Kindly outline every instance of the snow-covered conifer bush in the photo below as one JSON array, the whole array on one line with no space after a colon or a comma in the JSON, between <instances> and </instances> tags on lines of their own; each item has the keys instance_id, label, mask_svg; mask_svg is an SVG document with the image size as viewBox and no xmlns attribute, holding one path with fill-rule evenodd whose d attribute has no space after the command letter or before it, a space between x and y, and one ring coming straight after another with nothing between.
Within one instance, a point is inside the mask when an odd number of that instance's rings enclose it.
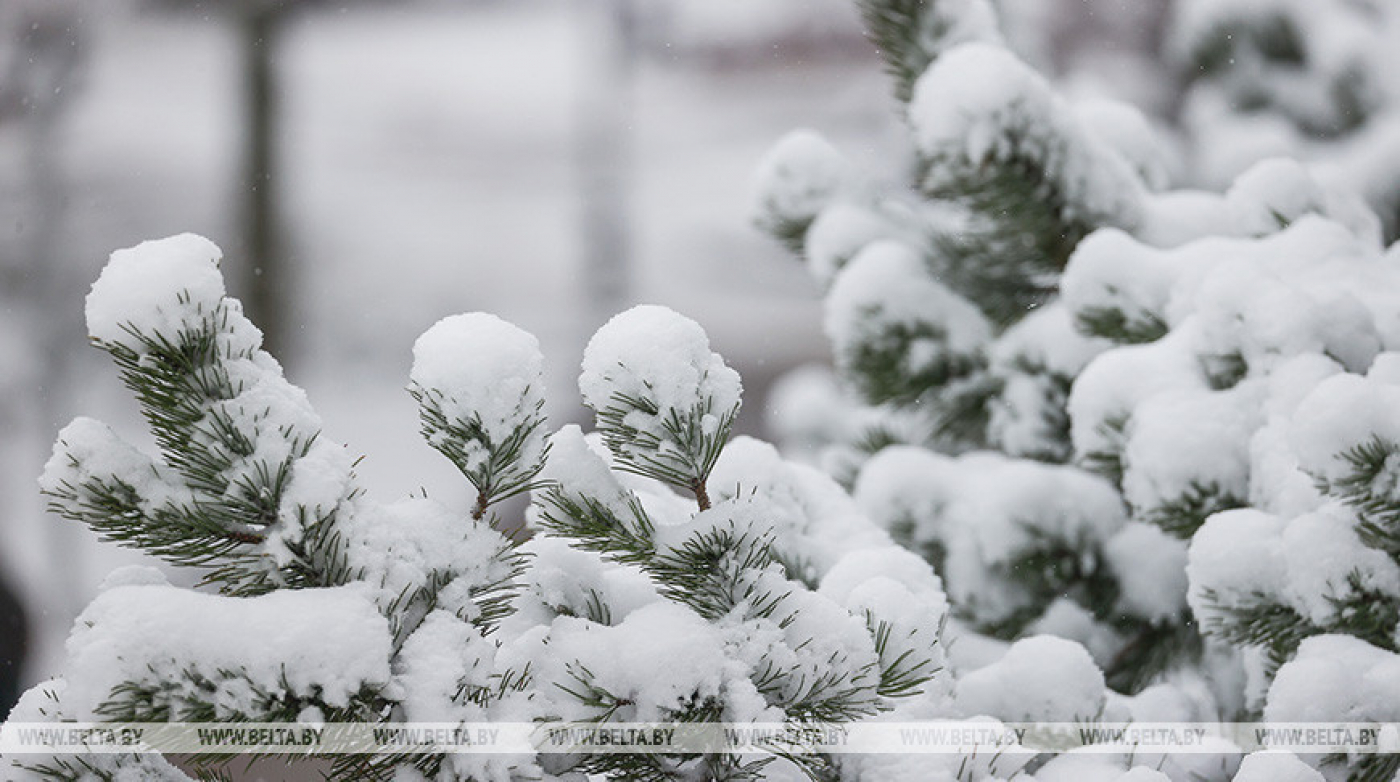
<instances>
[{"instance_id":1,"label":"snow-covered conifer bush","mask_svg":"<svg viewBox=\"0 0 1400 782\"><path fill-rule=\"evenodd\" d=\"M1390 685L1364 686L1356 676L1386 677L1396 644L1400 569L1387 525L1400 516L1388 503L1390 443L1384 395L1400 311L1393 253L1383 252L1379 222L1362 201L1290 160L1265 160L1243 173L1225 193L1162 190L1164 168L1146 144L1124 145L1131 109L1098 105L1085 112L998 44L983 4L867 0L860 6L895 78L918 164L907 187L871 182L810 130L783 139L760 167L757 223L797 250L825 290L826 327L848 400L847 429L823 459L873 518L936 566L946 585L958 638L981 644L969 630L1005 639L1046 632L1081 642L1138 712L1221 719L1261 713L1270 719L1392 720L1399 698ZM1313 697L1322 668L1354 677L1335 696ZM1392 760L1371 758L1349 766L1360 779L1390 779ZM1069 756L1041 769L1088 779ZM1342 398L1333 375L1350 378L1352 393ZM1300 639L1328 632L1355 636L1336 640ZM1249 764L1257 777L1271 759Z\"/></svg>"},{"instance_id":2,"label":"snow-covered conifer bush","mask_svg":"<svg viewBox=\"0 0 1400 782\"><path fill-rule=\"evenodd\" d=\"M1278 722L1321 720L1394 721L1400 694L1386 677L1400 665L1400 558L1390 486L1396 410L1391 392L1400 336L1400 258L1379 243L1375 218L1328 207L1322 193L1295 164L1275 160L1252 169L1230 195L1246 189L1267 193L1275 229L1262 235L1203 239L1170 249L1152 248L1120 232L1091 236L1072 259L1061 286L1072 311L1116 311L1121 321L1160 323L1154 339L1128 340L1098 356L1077 379L1069 401L1076 450L1118 478L1133 514L1189 545L1189 604L1204 633L1242 648L1247 676L1245 711ZM1340 764L1339 778L1389 780L1400 767L1395 756L1371 755Z\"/></svg>"},{"instance_id":3,"label":"snow-covered conifer bush","mask_svg":"<svg viewBox=\"0 0 1400 782\"><path fill-rule=\"evenodd\" d=\"M1060 272L1087 235L1110 228L1161 247L1220 232L1238 232L1229 210L1266 211L1248 192L1233 199L1202 193L1160 193L1166 164L1152 149L1148 124L1127 105L1075 105L1001 44L994 13L985 1L918 3L872 0L860 4L870 31L889 65L915 152L913 179L906 187L872 182L815 133L801 130L780 141L761 166L756 221L800 253L825 289L825 328L833 343L837 371L852 397L849 429L825 461L875 519L934 563L944 577L956 616L978 631L1009 639L1036 632L1058 633L1085 643L1116 687L1131 693L1199 652L1199 639L1185 616L1184 546L1129 514L1111 474L1088 469L1076 455L1067 403L1074 378L1118 336L1154 337L1162 326L1152 321L1116 321L1116 310L1068 309L1058 290Z\"/></svg>"},{"instance_id":4,"label":"snow-covered conifer bush","mask_svg":"<svg viewBox=\"0 0 1400 782\"><path fill-rule=\"evenodd\" d=\"M93 342L112 356L141 407L160 454L152 458L97 421L81 418L63 430L40 483L56 511L117 543L203 570L205 590L178 589L151 567L116 572L74 626L63 675L32 688L10 716L10 722L544 723L553 722L843 723L892 713L908 718L960 716L940 637L947 608L938 576L865 518L844 491L818 471L784 461L765 443L729 435L740 401L740 377L712 352L699 325L665 308L639 306L601 328L586 350L579 389L598 417L596 435L570 425L546 437L538 343L528 334L488 314L455 315L435 325L416 343L409 391L420 404L423 435L477 489L473 507L457 510L421 496L386 504L363 495L346 449L328 439L303 392L288 383L235 300L226 297L215 245L186 234L116 252L87 299L87 320ZM621 779L791 779L805 771L820 778L886 779L860 763L774 746L775 754L365 754L328 757L337 778L464 780L582 779L581 772ZM187 779L186 772L152 753L6 757L6 779ZM533 493L531 540L518 543L496 530L498 501L525 491ZM1010 703L997 680L977 686L974 703ZM1095 716L1103 688L1090 676L1080 715ZM1016 762L991 758L963 764L985 771Z\"/></svg>"},{"instance_id":5,"label":"snow-covered conifer bush","mask_svg":"<svg viewBox=\"0 0 1400 782\"><path fill-rule=\"evenodd\" d=\"M1249 675L1248 708L1271 721L1338 720L1395 721L1400 697L1391 678L1400 666L1400 559L1393 474L1398 444L1395 383L1400 332L1400 257L1381 248L1375 236L1311 213L1280 220L1288 225L1267 237L1195 242L1170 251L1149 248L1122 235L1092 238L1070 264L1064 289L1078 291L1075 306L1114 306L1127 316L1157 319L1166 327L1159 339L1107 350L1084 371L1070 398L1077 442L1120 470L1125 494L1134 511L1189 543L1189 601L1205 633L1243 647ZM1400 767L1393 755L1350 759L1350 779L1390 779ZM1300 198L1299 184L1280 166L1270 180L1273 191ZM1143 283L1131 296L1113 288L1104 268Z\"/></svg>"}]
</instances>

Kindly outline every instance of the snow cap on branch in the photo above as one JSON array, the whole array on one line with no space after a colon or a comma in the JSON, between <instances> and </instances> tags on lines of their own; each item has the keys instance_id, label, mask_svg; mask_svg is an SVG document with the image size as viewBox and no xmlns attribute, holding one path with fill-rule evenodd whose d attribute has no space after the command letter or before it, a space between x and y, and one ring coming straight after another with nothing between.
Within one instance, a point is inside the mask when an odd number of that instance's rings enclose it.
<instances>
[{"instance_id":1,"label":"snow cap on branch","mask_svg":"<svg viewBox=\"0 0 1400 782\"><path fill-rule=\"evenodd\" d=\"M523 489L539 471L545 451L543 377L543 358L536 337L492 314L472 313L444 318L419 337L415 344L410 391L418 401L425 435L431 445L452 460L476 487L486 502L502 498Z\"/></svg>"},{"instance_id":2,"label":"snow cap on branch","mask_svg":"<svg viewBox=\"0 0 1400 782\"><path fill-rule=\"evenodd\" d=\"M584 402L596 412L600 432L622 468L689 489L704 482L728 434L741 402L740 376L710 349L707 335L697 323L665 307L644 304L615 316L596 333L585 350L579 386Z\"/></svg>"},{"instance_id":3,"label":"snow cap on branch","mask_svg":"<svg viewBox=\"0 0 1400 782\"><path fill-rule=\"evenodd\" d=\"M209 240L194 234L183 234L163 239L147 241L136 246L114 252L92 288L85 305L89 335L96 341L138 349L140 344L127 328L147 334L160 334L172 339L183 329L189 329L214 312L224 300L225 288L218 264L223 252Z\"/></svg>"}]
</instances>

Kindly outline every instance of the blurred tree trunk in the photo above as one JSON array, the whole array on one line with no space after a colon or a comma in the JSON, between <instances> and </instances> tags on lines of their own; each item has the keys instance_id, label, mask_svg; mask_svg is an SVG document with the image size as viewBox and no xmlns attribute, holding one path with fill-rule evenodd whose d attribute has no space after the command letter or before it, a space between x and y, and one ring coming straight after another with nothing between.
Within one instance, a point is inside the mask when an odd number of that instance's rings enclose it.
<instances>
[{"instance_id":1,"label":"blurred tree trunk","mask_svg":"<svg viewBox=\"0 0 1400 782\"><path fill-rule=\"evenodd\" d=\"M581 215L585 320L583 333L589 333L628 302L630 293L631 257L631 203L632 91L636 54L635 15L631 0L598 0L583 4L584 63L578 86L576 110L575 148Z\"/></svg>"},{"instance_id":2,"label":"blurred tree trunk","mask_svg":"<svg viewBox=\"0 0 1400 782\"><path fill-rule=\"evenodd\" d=\"M289 358L288 310L292 297L293 278L283 256L279 193L282 186L276 147L280 130L280 95L276 72L278 47L287 14L284 2L252 2L238 17L243 72L245 129L243 157L241 227L243 246L242 296L249 317L264 333L265 348L284 362Z\"/></svg>"},{"instance_id":3,"label":"blurred tree trunk","mask_svg":"<svg viewBox=\"0 0 1400 782\"><path fill-rule=\"evenodd\" d=\"M61 149L63 126L81 63L84 7L74 2L14 4L0 12L0 32L8 37L0 45L0 122L17 122L24 156L21 195L17 202L15 256L0 263L0 307L16 320L5 323L21 336L10 343L17 353L6 356L5 372L20 376L0 408L0 427L5 431L6 469L26 465L23 472L0 476L0 496L11 527L9 539L0 543L43 558L41 570L24 573L31 583L17 584L7 573L0 581L0 714L7 713L19 682L22 658L36 651L34 641L61 639L83 604L78 578L83 572L83 532L77 528L45 517L28 467L40 459L71 408L70 365L75 349L85 342L81 322L70 314L69 298L75 289L64 255L65 214L70 193L63 172ZM30 594L29 610L7 590L17 587ZM21 538L36 535L36 545Z\"/></svg>"}]
</instances>

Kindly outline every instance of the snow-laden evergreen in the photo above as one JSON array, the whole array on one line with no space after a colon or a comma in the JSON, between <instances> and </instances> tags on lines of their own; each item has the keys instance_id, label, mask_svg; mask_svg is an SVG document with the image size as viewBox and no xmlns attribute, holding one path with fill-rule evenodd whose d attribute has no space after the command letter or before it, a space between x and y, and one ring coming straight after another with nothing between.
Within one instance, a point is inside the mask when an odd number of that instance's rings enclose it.
<instances>
[{"instance_id":1,"label":"snow-laden evergreen","mask_svg":"<svg viewBox=\"0 0 1400 782\"><path fill-rule=\"evenodd\" d=\"M532 336L487 314L456 315L435 325L416 343L410 391L419 402L425 440L455 463L478 492L473 508L455 509L422 496L382 504L357 489L351 456L325 436L305 396L285 380L236 302L224 295L217 247L183 235L115 253L87 300L94 343L113 355L155 434L160 458L147 455L99 422L81 418L64 430L41 481L56 510L118 543L201 569L217 593L174 587L149 567L115 573L73 629L65 671L26 694L12 721L535 723L555 721L814 722L963 716L942 648L947 605L940 580L923 560L896 546L833 481L812 468L784 461L770 445L728 435L740 402L740 378L711 349L700 325L662 307L640 307L621 314L599 331L586 352L579 388L598 414L596 435L571 425L544 437L538 345ZM335 774L357 778L461 780L561 779L580 771L626 779L790 778L803 770L861 780L860 763L813 755L744 757L722 753L699 755L334 755ZM9 778L186 778L157 755L20 756L6 759ZM498 501L530 489L532 540L519 544L496 530ZM1013 682L986 681L976 697L1007 702Z\"/></svg>"},{"instance_id":2,"label":"snow-laden evergreen","mask_svg":"<svg viewBox=\"0 0 1400 782\"><path fill-rule=\"evenodd\" d=\"M788 425L807 444L827 442L821 462L894 537L933 563L945 582L953 616L950 661L959 672L959 691L1035 634L1054 634L1080 643L1113 688L1098 717L1129 711L1138 719L1392 720L1399 696L1387 677L1396 646L1400 581L1391 457L1396 448L1393 356L1400 308L1395 252L1383 249L1381 222L1343 178L1277 158L1248 167L1223 193L1162 189L1170 167L1132 127L1148 127L1130 108L1113 104L1075 105L988 35L973 42L892 37L875 28L904 106L918 165L906 185L872 182L823 146L824 171L840 173L839 186L822 188L820 210L808 203L803 236L783 235L823 286L841 401L818 375L782 387L783 399L805 399L812 411ZM768 175L802 163L784 139L761 166L755 222L771 232L767 209L800 174ZM1182 3L1182 25L1195 14L1198 30L1219 29L1219 19L1281 7L1312 15L1312 3ZM1393 759L1308 757L1332 778L1387 779L1396 772ZM1210 769L1177 758L1154 768L1170 777L1229 779L1239 758L1225 746ZM1094 759L1065 756L1036 770L1035 779L1117 778ZM1240 768L1239 779L1318 774L1290 756L1263 755ZM869 21L933 14L927 6L871 0L862 4ZM1311 45L1339 55L1338 18L1323 30L1293 29ZM901 67L922 58L928 69L901 87ZM1348 10L1380 21L1390 13L1360 2ZM1345 71L1337 62L1312 59L1313 75ZM1236 62L1235 90L1260 73ZM1279 75L1275 99L1307 98L1289 93ZM933 3L941 15L962 5Z\"/></svg>"}]
</instances>

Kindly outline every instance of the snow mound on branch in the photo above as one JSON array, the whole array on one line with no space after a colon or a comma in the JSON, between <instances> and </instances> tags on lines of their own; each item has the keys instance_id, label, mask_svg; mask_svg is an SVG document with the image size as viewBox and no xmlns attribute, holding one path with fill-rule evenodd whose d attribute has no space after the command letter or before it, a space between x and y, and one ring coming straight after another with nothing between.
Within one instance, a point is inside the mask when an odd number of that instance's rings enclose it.
<instances>
[{"instance_id":1,"label":"snow mound on branch","mask_svg":"<svg viewBox=\"0 0 1400 782\"><path fill-rule=\"evenodd\" d=\"M108 344L138 347L127 327L142 333L173 336L181 330L198 325L198 317L211 315L224 300L225 286L217 265L223 252L204 237L187 233L163 239L147 241L136 246L114 252L92 288L85 304L89 335L94 339Z\"/></svg>"},{"instance_id":2,"label":"snow mound on branch","mask_svg":"<svg viewBox=\"0 0 1400 782\"><path fill-rule=\"evenodd\" d=\"M80 616L67 643L69 680L65 704L77 720L95 720L95 709L113 696L114 688L125 683L155 687L155 706L170 706L172 719L184 718L183 704L213 701L217 718L256 717L267 707L258 691L277 697L312 699L334 708L348 705L360 689L384 686L390 679L391 639L388 624L362 587L346 587L279 591L252 598L214 596L168 586L120 586L100 594ZM201 680L214 683L213 692L201 687ZM184 690L167 688L171 682L183 683Z\"/></svg>"},{"instance_id":3,"label":"snow mound on branch","mask_svg":"<svg viewBox=\"0 0 1400 782\"><path fill-rule=\"evenodd\" d=\"M661 428L673 416L684 422L698 411L702 413L702 427L718 427L719 417L739 408L742 387L738 374L710 349L708 338L699 324L665 307L644 304L615 316L594 335L585 350L579 386L584 402L596 411L602 411L625 399L647 400L657 408L653 415L635 407L626 415L625 424L665 442L671 438Z\"/></svg>"},{"instance_id":4,"label":"snow mound on branch","mask_svg":"<svg viewBox=\"0 0 1400 782\"><path fill-rule=\"evenodd\" d=\"M487 440L495 446L505 442L543 406L543 356L535 336L489 313L469 313L444 318L419 337L413 348L412 382L432 396L450 422L479 420ZM538 427L522 449L521 462L536 465L543 450L544 434ZM476 448L469 456L469 464L473 467L491 456L484 447L475 441Z\"/></svg>"},{"instance_id":5,"label":"snow mound on branch","mask_svg":"<svg viewBox=\"0 0 1400 782\"><path fill-rule=\"evenodd\" d=\"M470 621L478 619L480 610L474 599L474 592L510 577L512 565L492 555L509 547L508 539L487 524L473 520L431 499L410 497L387 505L363 505L339 519L345 564L358 580L374 585L378 602L385 606L416 593L433 592L432 603Z\"/></svg>"},{"instance_id":6,"label":"snow mound on branch","mask_svg":"<svg viewBox=\"0 0 1400 782\"><path fill-rule=\"evenodd\" d=\"M1000 661L969 673L959 680L956 687L956 705L960 713L970 716L982 715L1013 722L1060 721L1089 721L1100 715L1107 700L1103 675L1086 650L1079 643L1043 634L1024 639L1012 644Z\"/></svg>"},{"instance_id":7,"label":"snow mound on branch","mask_svg":"<svg viewBox=\"0 0 1400 782\"><path fill-rule=\"evenodd\" d=\"M1400 722L1400 656L1348 635L1317 635L1302 641L1294 659L1281 667L1270 689L1264 717L1267 722Z\"/></svg>"},{"instance_id":8,"label":"snow mound on branch","mask_svg":"<svg viewBox=\"0 0 1400 782\"><path fill-rule=\"evenodd\" d=\"M898 238L902 231L887 218L870 207L845 201L838 201L825 208L815 217L806 235L803 249L811 274L824 286L829 286L841 270L867 245L877 240Z\"/></svg>"},{"instance_id":9,"label":"snow mound on branch","mask_svg":"<svg viewBox=\"0 0 1400 782\"><path fill-rule=\"evenodd\" d=\"M755 222L761 227L780 230L784 224L806 224L813 220L844 186L849 176L849 164L841 153L822 136L812 130L800 129L789 132L779 140L760 162L755 176L753 213Z\"/></svg>"},{"instance_id":10,"label":"snow mound on branch","mask_svg":"<svg viewBox=\"0 0 1400 782\"><path fill-rule=\"evenodd\" d=\"M908 110L916 145L927 159L949 158L977 166L989 161L1008 162L1024 156L1042 167L1047 181L1064 196L1067 219L1079 219L1091 225L1135 226L1142 218L1145 189L1127 161L1090 134L1043 77L1004 48L986 43L968 43L946 51L918 80Z\"/></svg>"},{"instance_id":11,"label":"snow mound on branch","mask_svg":"<svg viewBox=\"0 0 1400 782\"><path fill-rule=\"evenodd\" d=\"M1298 406L1288 438L1301 468L1317 479L1333 482L1346 478L1353 469L1343 454L1374 439L1400 445L1400 419L1395 413L1400 407L1400 387L1350 374L1339 374L1321 382Z\"/></svg>"},{"instance_id":12,"label":"snow mound on branch","mask_svg":"<svg viewBox=\"0 0 1400 782\"><path fill-rule=\"evenodd\" d=\"M846 492L828 476L817 469L785 460L772 445L750 437L740 436L727 443L710 476L711 494L716 499L760 498L775 527L783 555L811 570L807 575L819 579L848 552L889 545L889 539L867 519Z\"/></svg>"},{"instance_id":13,"label":"snow mound on branch","mask_svg":"<svg viewBox=\"0 0 1400 782\"><path fill-rule=\"evenodd\" d=\"M825 302L825 330L832 343L839 363L849 364L874 351L901 350L902 375L913 376L928 373L940 376L952 372L991 340L991 325L975 306L934 279L914 251L895 241L880 241L865 247L839 274Z\"/></svg>"},{"instance_id":14,"label":"snow mound on branch","mask_svg":"<svg viewBox=\"0 0 1400 782\"><path fill-rule=\"evenodd\" d=\"M1120 587L1119 608L1129 614L1152 622L1172 619L1180 614L1186 606L1187 582L1186 570L1187 546L1185 542L1173 538L1155 526L1134 522L1126 525L1106 543L1104 556Z\"/></svg>"},{"instance_id":15,"label":"snow mound on branch","mask_svg":"<svg viewBox=\"0 0 1400 782\"><path fill-rule=\"evenodd\" d=\"M670 714L709 698L728 700L724 688L746 677L740 667L728 656L724 632L685 607L664 600L638 609L612 627L577 618L561 617L549 626L507 642L497 655L498 668L521 671L529 669L537 680L557 683L581 694L596 689L625 702L613 714L616 721L666 721ZM588 706L565 691L541 691L551 699L555 715L567 719L597 718L607 707Z\"/></svg>"},{"instance_id":16,"label":"snow mound on branch","mask_svg":"<svg viewBox=\"0 0 1400 782\"><path fill-rule=\"evenodd\" d=\"M1193 537L1189 549L1187 571L1190 587L1188 598L1194 615L1203 626L1224 620L1221 608L1254 605L1259 595L1280 594L1286 582L1286 569L1281 540L1283 521L1275 516L1252 509L1236 509L1211 515Z\"/></svg>"}]
</instances>

